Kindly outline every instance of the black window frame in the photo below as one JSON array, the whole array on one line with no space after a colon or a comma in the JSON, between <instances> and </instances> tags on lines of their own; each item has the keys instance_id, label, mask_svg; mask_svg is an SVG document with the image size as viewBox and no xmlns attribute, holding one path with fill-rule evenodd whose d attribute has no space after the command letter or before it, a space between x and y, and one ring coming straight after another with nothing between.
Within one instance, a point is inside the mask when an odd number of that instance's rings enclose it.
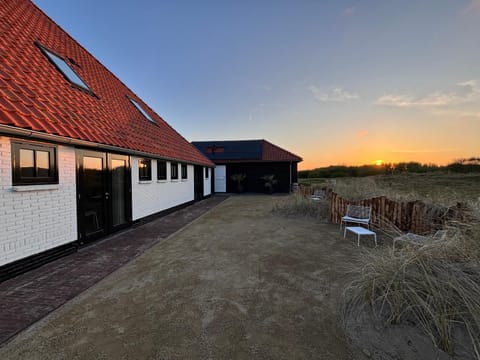
<instances>
[{"instance_id":1,"label":"black window frame","mask_svg":"<svg viewBox=\"0 0 480 360\"><path fill-rule=\"evenodd\" d=\"M167 180L167 161L157 160L157 180L162 180L160 181Z\"/></svg>"},{"instance_id":2,"label":"black window frame","mask_svg":"<svg viewBox=\"0 0 480 360\"><path fill-rule=\"evenodd\" d=\"M70 83L72 87L87 93L93 96L97 97L91 89L87 83L75 70L69 63L75 64L77 67L81 67L72 59L68 57L69 61L68 61L62 56L50 49L35 41L35 45L39 48L42 53L47 59L64 78ZM64 63L78 78L82 84L73 81L64 71L53 59L52 56L55 57L64 62Z\"/></svg>"},{"instance_id":3,"label":"black window frame","mask_svg":"<svg viewBox=\"0 0 480 360\"><path fill-rule=\"evenodd\" d=\"M151 164L152 160L148 158L140 158L138 161L138 171L139 181L151 181L152 179L152 166ZM145 162L146 166L141 168L140 164ZM142 174L143 170L144 168L146 172Z\"/></svg>"},{"instance_id":4,"label":"black window frame","mask_svg":"<svg viewBox=\"0 0 480 360\"><path fill-rule=\"evenodd\" d=\"M127 96L127 98L130 102L142 116L146 119L151 123L156 124L156 122L139 102L132 98Z\"/></svg>"},{"instance_id":5,"label":"black window frame","mask_svg":"<svg viewBox=\"0 0 480 360\"><path fill-rule=\"evenodd\" d=\"M181 167L181 179L183 180L187 180L188 178L188 171L187 164L183 164L182 162Z\"/></svg>"},{"instance_id":6,"label":"black window frame","mask_svg":"<svg viewBox=\"0 0 480 360\"><path fill-rule=\"evenodd\" d=\"M172 162L171 165L171 179L174 180L178 180L178 163L176 162Z\"/></svg>"},{"instance_id":7,"label":"black window frame","mask_svg":"<svg viewBox=\"0 0 480 360\"><path fill-rule=\"evenodd\" d=\"M57 146L53 145L41 144L18 141L11 141L12 161L12 186L31 185L40 185L57 184L59 183L58 174L58 167ZM20 150L30 150L34 152L33 161L34 159L34 176L30 177L22 176L20 164ZM36 151L49 152L49 176L38 176L37 160Z\"/></svg>"},{"instance_id":8,"label":"black window frame","mask_svg":"<svg viewBox=\"0 0 480 360\"><path fill-rule=\"evenodd\" d=\"M205 179L208 179L209 177L209 168L207 167L205 167Z\"/></svg>"}]
</instances>

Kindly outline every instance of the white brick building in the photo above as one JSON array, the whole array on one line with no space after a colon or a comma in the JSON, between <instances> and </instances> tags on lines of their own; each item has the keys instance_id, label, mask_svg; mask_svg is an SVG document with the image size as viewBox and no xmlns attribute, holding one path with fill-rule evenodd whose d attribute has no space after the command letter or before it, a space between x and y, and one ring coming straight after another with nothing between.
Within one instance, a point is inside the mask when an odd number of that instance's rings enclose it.
<instances>
[{"instance_id":1,"label":"white brick building","mask_svg":"<svg viewBox=\"0 0 480 360\"><path fill-rule=\"evenodd\" d=\"M3 21L0 43L0 186L0 277L11 269L70 251L80 245L129 226L135 221L189 204L211 194L212 163L169 125L134 93L59 27L29 0L12 0L0 7L0 17Z\"/></svg>"}]
</instances>

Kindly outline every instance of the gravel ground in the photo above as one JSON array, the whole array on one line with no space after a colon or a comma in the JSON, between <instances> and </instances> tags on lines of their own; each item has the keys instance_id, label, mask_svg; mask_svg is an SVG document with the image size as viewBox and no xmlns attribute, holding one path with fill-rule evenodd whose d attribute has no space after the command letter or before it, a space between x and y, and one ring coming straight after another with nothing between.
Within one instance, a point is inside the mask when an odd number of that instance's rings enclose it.
<instances>
[{"instance_id":1,"label":"gravel ground","mask_svg":"<svg viewBox=\"0 0 480 360\"><path fill-rule=\"evenodd\" d=\"M272 196L233 196L177 233L165 240L16 337L0 350L0 359L270 359L351 359L352 355L339 320L339 304L343 287L348 280L348 267L358 252L354 239L344 240L336 225L321 224L307 218L287 218L271 213L272 205L283 198Z\"/></svg>"}]
</instances>

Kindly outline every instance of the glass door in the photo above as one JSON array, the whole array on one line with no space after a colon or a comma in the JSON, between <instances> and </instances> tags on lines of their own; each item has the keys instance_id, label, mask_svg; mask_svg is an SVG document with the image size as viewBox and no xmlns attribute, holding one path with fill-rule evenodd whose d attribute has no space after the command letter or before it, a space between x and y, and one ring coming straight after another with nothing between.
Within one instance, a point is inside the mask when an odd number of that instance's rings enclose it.
<instances>
[{"instance_id":1,"label":"glass door","mask_svg":"<svg viewBox=\"0 0 480 360\"><path fill-rule=\"evenodd\" d=\"M128 156L83 150L77 150L77 185L78 231L80 244L93 240L129 225L131 214L130 173L129 160Z\"/></svg>"},{"instance_id":2,"label":"glass door","mask_svg":"<svg viewBox=\"0 0 480 360\"><path fill-rule=\"evenodd\" d=\"M113 231L129 224L130 216L130 181L129 160L128 156L113 154L108 154L109 172L109 187L110 203L109 205L111 213L111 227Z\"/></svg>"}]
</instances>

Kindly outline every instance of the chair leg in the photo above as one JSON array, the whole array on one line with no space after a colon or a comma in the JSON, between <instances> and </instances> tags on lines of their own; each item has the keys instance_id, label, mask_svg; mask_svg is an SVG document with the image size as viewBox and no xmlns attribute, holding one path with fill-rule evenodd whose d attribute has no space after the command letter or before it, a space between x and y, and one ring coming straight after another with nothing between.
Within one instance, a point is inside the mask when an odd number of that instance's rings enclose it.
<instances>
[{"instance_id":1,"label":"chair leg","mask_svg":"<svg viewBox=\"0 0 480 360\"><path fill-rule=\"evenodd\" d=\"M377 238L376 234L374 234L375 246L376 248L377 246Z\"/></svg>"},{"instance_id":2,"label":"chair leg","mask_svg":"<svg viewBox=\"0 0 480 360\"><path fill-rule=\"evenodd\" d=\"M344 232L344 238L346 238L346 227L345 225Z\"/></svg>"},{"instance_id":3,"label":"chair leg","mask_svg":"<svg viewBox=\"0 0 480 360\"><path fill-rule=\"evenodd\" d=\"M360 244L360 234L358 234L357 237L357 245L359 248Z\"/></svg>"}]
</instances>

